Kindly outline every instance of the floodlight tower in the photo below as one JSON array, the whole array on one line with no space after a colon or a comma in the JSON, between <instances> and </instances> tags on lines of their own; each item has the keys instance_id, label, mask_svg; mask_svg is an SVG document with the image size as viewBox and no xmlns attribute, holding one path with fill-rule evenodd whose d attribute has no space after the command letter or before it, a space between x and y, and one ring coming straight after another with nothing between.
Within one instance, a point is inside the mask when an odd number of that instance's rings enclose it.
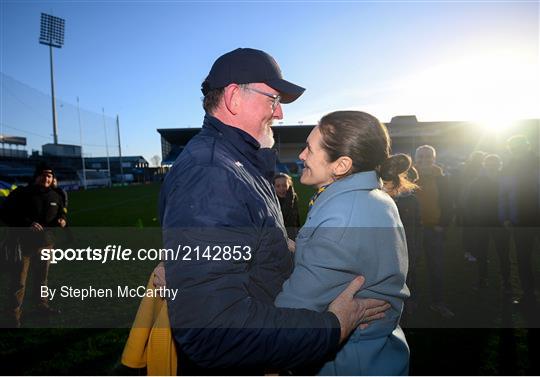
<instances>
[{"instance_id":1,"label":"floodlight tower","mask_svg":"<svg viewBox=\"0 0 540 377\"><path fill-rule=\"evenodd\" d=\"M64 34L65 20L61 18L43 13L41 13L40 43L49 46L50 58L51 91L52 103L53 130L54 134L54 144L58 144L57 119L55 101L54 83L53 62L53 47L60 48L64 45Z\"/></svg>"}]
</instances>

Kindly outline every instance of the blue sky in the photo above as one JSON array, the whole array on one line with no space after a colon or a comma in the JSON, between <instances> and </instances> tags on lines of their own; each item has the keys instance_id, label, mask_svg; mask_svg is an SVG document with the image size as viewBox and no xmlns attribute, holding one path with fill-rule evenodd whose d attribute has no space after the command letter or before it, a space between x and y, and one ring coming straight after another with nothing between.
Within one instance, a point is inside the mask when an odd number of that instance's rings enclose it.
<instances>
[{"instance_id":1,"label":"blue sky","mask_svg":"<svg viewBox=\"0 0 540 377\"><path fill-rule=\"evenodd\" d=\"M59 142L79 142L79 132L74 110L77 96L83 109L85 150L92 155L104 155L104 139L101 112L105 109L109 147L115 145L114 116L120 115L123 154L151 156L160 153L160 140L156 128L200 126L202 117L200 84L216 57L237 47L252 47L265 50L277 59L286 78L308 88L300 100L284 107L284 124L313 123L327 112L339 109L366 110L386 122L396 115L415 114L421 120L477 120L495 124L495 120L539 117L540 102L539 53L539 3L535 2L298 2L65 1L1 1L1 24L0 70L2 74L2 133L28 137L29 149L38 149L51 136L50 104L36 93L50 94L48 48L38 43L40 12L46 12L66 19L65 46L54 51L56 92L60 105Z\"/></svg>"}]
</instances>

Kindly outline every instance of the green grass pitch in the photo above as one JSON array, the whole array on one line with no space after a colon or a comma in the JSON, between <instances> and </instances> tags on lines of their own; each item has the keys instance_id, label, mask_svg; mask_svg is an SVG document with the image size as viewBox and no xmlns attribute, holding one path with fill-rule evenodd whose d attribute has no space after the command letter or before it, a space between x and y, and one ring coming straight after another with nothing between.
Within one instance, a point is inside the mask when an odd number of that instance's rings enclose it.
<instances>
[{"instance_id":1,"label":"green grass pitch","mask_svg":"<svg viewBox=\"0 0 540 377\"><path fill-rule=\"evenodd\" d=\"M427 277L423 255L420 260L418 276L420 307L413 321L416 325L405 330L411 350L411 374L519 374L538 373L539 338L538 329L530 330L518 327L525 326L518 309L512 309L510 314L516 328L499 329L501 300L499 288L498 261L494 252L490 254L489 274L491 282L490 287L482 293L474 292L471 286L476 277L476 265L463 261L457 228L449 229L446 253L446 289L449 306L455 311L457 317L466 318L484 328L450 328L427 309L428 303ZM129 328L101 329L43 329L23 328L14 330L2 329L0 336L0 356L4 361L2 368L3 374L135 374L140 373L120 366L119 360ZM121 227L141 229L158 228L157 202L160 188L159 184L142 185L89 190L69 193L69 223L72 228L91 227ZM74 276L83 279L98 279L106 282L119 266L92 265L90 269L65 263L51 267L50 281L68 280ZM133 284L145 284L155 262L146 262L132 268L126 276ZM303 186L295 179L296 190L300 198L300 211L304 219L307 211L307 203L314 190ZM515 289L519 293L515 256L512 250L512 282ZM539 256L535 255L535 275L540 277ZM421 328L423 323L435 323L437 328L431 329ZM6 285L6 277L3 273L0 279L2 287ZM130 305L134 315L138 303L134 302ZM65 315L77 315L76 310ZM3 288L0 297L6 295Z\"/></svg>"}]
</instances>

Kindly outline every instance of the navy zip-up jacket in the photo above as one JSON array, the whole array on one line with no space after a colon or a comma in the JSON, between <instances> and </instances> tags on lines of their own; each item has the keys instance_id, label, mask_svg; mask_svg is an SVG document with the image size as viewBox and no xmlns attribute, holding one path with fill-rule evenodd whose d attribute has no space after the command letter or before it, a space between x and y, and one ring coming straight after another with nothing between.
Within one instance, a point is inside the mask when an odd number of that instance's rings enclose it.
<instances>
[{"instance_id":1,"label":"navy zip-up jacket","mask_svg":"<svg viewBox=\"0 0 540 377\"><path fill-rule=\"evenodd\" d=\"M261 148L255 139L240 129L227 125L206 114L202 131L190 141L176 161L165 179L160 198L160 214L165 248L180 252L174 259L165 262L167 288L179 290L177 298L168 302L169 315L174 337L180 348L180 353L189 359L189 363L202 368L214 368L226 375L225 369L255 373L274 368L292 368L322 360L338 348L340 333L339 321L331 312L319 313L303 309L276 308L273 303L283 284L293 270L292 256L287 247L285 231L278 201L271 183L276 158L274 150Z\"/></svg>"}]
</instances>

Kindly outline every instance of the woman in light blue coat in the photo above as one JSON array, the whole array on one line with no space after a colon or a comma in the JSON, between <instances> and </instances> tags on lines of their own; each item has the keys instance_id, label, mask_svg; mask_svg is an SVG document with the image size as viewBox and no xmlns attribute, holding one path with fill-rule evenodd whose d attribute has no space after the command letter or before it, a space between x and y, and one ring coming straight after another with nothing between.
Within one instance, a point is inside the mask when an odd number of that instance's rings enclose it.
<instances>
[{"instance_id":1,"label":"woman in light blue coat","mask_svg":"<svg viewBox=\"0 0 540 377\"><path fill-rule=\"evenodd\" d=\"M396 205L388 193L383 190L383 179L393 194L415 187L403 177L412 161L405 155L390 156L390 140L386 129L374 116L356 111L339 111L324 116L308 137L306 147L299 156L305 166L301 178L303 184L315 186L319 189L311 201L307 221L296 238L295 269L275 301L278 307L304 308L323 312L357 275L364 275L365 283L358 297L383 299L391 305L384 318L373 322L366 328L357 328L332 360L323 360L315 369L319 375L404 375L408 374L409 350L404 334L399 325L404 300L409 294L405 282L408 265L406 240Z\"/></svg>"}]
</instances>

